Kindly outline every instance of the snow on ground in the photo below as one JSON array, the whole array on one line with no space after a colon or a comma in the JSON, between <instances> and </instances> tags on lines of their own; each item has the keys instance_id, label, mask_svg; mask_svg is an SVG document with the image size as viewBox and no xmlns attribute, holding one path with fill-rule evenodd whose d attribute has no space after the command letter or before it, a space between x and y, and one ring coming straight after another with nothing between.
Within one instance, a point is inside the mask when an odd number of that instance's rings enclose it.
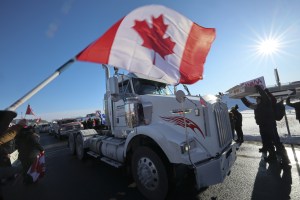
<instances>
[{"instance_id":1,"label":"snow on ground","mask_svg":"<svg viewBox=\"0 0 300 200\"><path fill-rule=\"evenodd\" d=\"M282 142L284 143L299 144L300 146L300 124L298 120L296 120L295 114L294 110L286 110L287 114L286 112L287 121L284 117L281 121L277 121L277 129ZM243 110L245 111L241 111L241 112L243 116L243 127L242 127L244 135L244 139L249 141L259 141L261 140L259 132L259 128L257 124L255 122L254 115L254 111L252 110ZM289 132L288 133L287 123L289 128ZM290 131L290 136L289 138L289 133Z\"/></svg>"}]
</instances>

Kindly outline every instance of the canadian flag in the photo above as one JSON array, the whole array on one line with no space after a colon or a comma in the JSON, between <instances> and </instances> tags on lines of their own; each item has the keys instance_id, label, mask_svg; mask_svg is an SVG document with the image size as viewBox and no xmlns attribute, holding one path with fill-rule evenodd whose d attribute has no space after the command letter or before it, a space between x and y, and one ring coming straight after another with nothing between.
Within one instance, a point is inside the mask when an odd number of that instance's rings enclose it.
<instances>
[{"instance_id":1,"label":"canadian flag","mask_svg":"<svg viewBox=\"0 0 300 200\"><path fill-rule=\"evenodd\" d=\"M41 118L40 117L36 119L36 123L39 124L41 122Z\"/></svg>"},{"instance_id":2,"label":"canadian flag","mask_svg":"<svg viewBox=\"0 0 300 200\"><path fill-rule=\"evenodd\" d=\"M76 60L108 64L132 72L144 75L150 78L160 81L175 85L179 83L188 84L192 84L203 78L203 67L212 43L215 38L215 28L205 28L198 25L179 13L166 7L158 5L151 5L138 8L131 12L111 27L106 33L91 44L76 56Z\"/></svg>"},{"instance_id":3,"label":"canadian flag","mask_svg":"<svg viewBox=\"0 0 300 200\"><path fill-rule=\"evenodd\" d=\"M29 104L28 105L26 111L26 113L24 114L29 115L35 115L32 110Z\"/></svg>"}]
</instances>

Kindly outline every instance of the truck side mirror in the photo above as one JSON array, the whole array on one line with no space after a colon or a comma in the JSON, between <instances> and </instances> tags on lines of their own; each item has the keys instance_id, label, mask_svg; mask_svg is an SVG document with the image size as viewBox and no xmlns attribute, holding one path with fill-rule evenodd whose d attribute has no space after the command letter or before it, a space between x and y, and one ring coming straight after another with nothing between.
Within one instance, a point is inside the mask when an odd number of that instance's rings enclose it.
<instances>
[{"instance_id":1,"label":"truck side mirror","mask_svg":"<svg viewBox=\"0 0 300 200\"><path fill-rule=\"evenodd\" d=\"M117 77L110 77L108 80L109 87L110 93L111 95L116 96L119 94L118 80Z\"/></svg>"},{"instance_id":2,"label":"truck side mirror","mask_svg":"<svg viewBox=\"0 0 300 200\"><path fill-rule=\"evenodd\" d=\"M107 81L108 87L106 88L110 91L107 91L107 95L110 96L111 96L112 101L114 101L114 102L118 101L120 97L119 96L118 78L116 77L110 77Z\"/></svg>"},{"instance_id":3,"label":"truck side mirror","mask_svg":"<svg viewBox=\"0 0 300 200\"><path fill-rule=\"evenodd\" d=\"M185 93L181 90L178 90L175 95L176 96L176 100L180 103L184 102L186 97Z\"/></svg>"}]
</instances>

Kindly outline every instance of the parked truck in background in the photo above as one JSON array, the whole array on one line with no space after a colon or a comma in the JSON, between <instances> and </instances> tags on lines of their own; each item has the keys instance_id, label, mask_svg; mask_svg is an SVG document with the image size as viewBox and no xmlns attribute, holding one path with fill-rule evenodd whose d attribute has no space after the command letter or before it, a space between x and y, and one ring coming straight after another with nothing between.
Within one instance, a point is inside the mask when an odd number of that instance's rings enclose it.
<instances>
[{"instance_id":1,"label":"parked truck in background","mask_svg":"<svg viewBox=\"0 0 300 200\"><path fill-rule=\"evenodd\" d=\"M81 130L83 130L83 124L75 118L66 118L64 119L52 121L51 128L52 132L56 138L62 139L63 137L67 137L70 135L68 134L76 133Z\"/></svg>"},{"instance_id":2,"label":"parked truck in background","mask_svg":"<svg viewBox=\"0 0 300 200\"><path fill-rule=\"evenodd\" d=\"M78 158L82 160L88 155L95 157L114 167L125 167L136 183L140 192L148 199L164 199L172 188L182 181L186 181L186 177L191 176L197 189L221 183L229 173L236 159L236 145L233 141L227 106L214 96L187 96L180 90L174 95L170 94L166 84L152 80L148 80L135 74L121 75L115 74L110 76L108 67L104 65L106 73L106 92L104 96L104 100L107 130L100 130L88 129L70 133L68 143L69 148L72 154L76 154Z\"/></svg>"}]
</instances>

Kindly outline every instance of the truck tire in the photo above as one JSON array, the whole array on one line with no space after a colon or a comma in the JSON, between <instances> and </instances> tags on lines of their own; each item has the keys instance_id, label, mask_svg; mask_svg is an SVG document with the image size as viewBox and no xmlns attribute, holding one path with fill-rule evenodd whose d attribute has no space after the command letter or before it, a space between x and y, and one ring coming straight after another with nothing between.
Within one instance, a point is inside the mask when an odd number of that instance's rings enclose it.
<instances>
[{"instance_id":1,"label":"truck tire","mask_svg":"<svg viewBox=\"0 0 300 200\"><path fill-rule=\"evenodd\" d=\"M68 146L71 154L74 155L76 154L76 149L75 138L74 134L70 134L68 140Z\"/></svg>"},{"instance_id":2,"label":"truck tire","mask_svg":"<svg viewBox=\"0 0 300 200\"><path fill-rule=\"evenodd\" d=\"M148 147L138 147L134 152L132 158L132 171L133 177L139 190L146 198L151 199L157 200L166 198L168 191L169 184L167 172L163 162L159 156L152 150Z\"/></svg>"},{"instance_id":3,"label":"truck tire","mask_svg":"<svg viewBox=\"0 0 300 200\"><path fill-rule=\"evenodd\" d=\"M78 159L80 160L84 160L85 156L85 152L86 154L84 147L82 136L79 134L77 134L76 139L76 154Z\"/></svg>"}]
</instances>

